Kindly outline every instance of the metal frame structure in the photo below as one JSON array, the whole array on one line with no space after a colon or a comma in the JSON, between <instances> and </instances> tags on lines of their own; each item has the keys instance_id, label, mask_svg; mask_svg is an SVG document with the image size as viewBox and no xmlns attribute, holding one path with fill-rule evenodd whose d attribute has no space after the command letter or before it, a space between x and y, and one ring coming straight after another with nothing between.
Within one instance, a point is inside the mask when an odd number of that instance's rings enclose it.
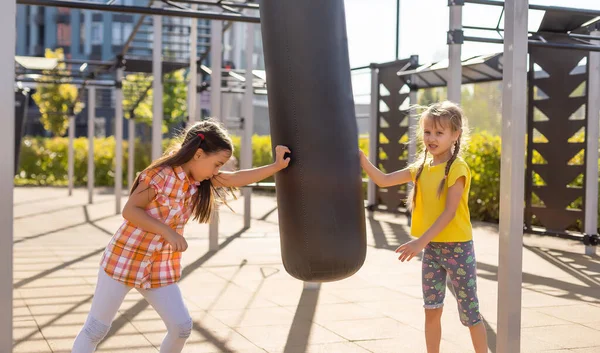
<instances>
[{"instance_id":1,"label":"metal frame structure","mask_svg":"<svg viewBox=\"0 0 600 353\"><path fill-rule=\"evenodd\" d=\"M587 156L586 142L571 142L570 138L583 128L585 139L589 136L587 129L588 116L586 111L581 121L568 118L594 97L587 95L589 66L585 73L573 74L574 69L583 58L587 59L589 53L576 50L565 51L560 49L544 47L529 47L527 143L527 160L525 192L525 227L527 232L532 233L540 232L534 226L534 220L538 222L545 228L544 233L568 235L565 230L579 222L584 223L587 194L585 190L587 175L585 157L581 165L570 165L569 161L581 151ZM583 187L575 187L568 185L578 176L583 176ZM584 84L585 89L581 96L571 97L572 91ZM569 206L579 198L583 199L581 209L574 209ZM534 159L534 150L544 158L545 165ZM533 139L537 133L543 134L547 141L537 141ZM536 119L536 110L544 114L545 120ZM536 64L544 70L544 75L535 73ZM534 204L533 197L534 193L539 199L541 204ZM534 173L542 178L543 182L534 180ZM540 91L545 93L541 96Z\"/></svg>"},{"instance_id":2,"label":"metal frame structure","mask_svg":"<svg viewBox=\"0 0 600 353\"><path fill-rule=\"evenodd\" d=\"M472 57L462 60L461 65L461 84L468 84L502 80L502 53L491 54ZM451 79L449 69L448 71L449 63L448 59L434 63L421 65L415 69L407 70L398 70L397 75L402 79L409 83L411 87L416 90L425 88L442 87L447 86Z\"/></svg>"},{"instance_id":3,"label":"metal frame structure","mask_svg":"<svg viewBox=\"0 0 600 353\"><path fill-rule=\"evenodd\" d=\"M105 4L71 0L17 0L17 4L69 8L85 10L89 10L104 11L122 13L150 15L192 18L225 21L260 23L260 17L245 16L236 12L218 13L220 12L194 10L190 8L182 6L171 6L174 4L169 1L162 1L170 6L166 8L134 6L128 5ZM202 2L191 2L195 4L210 5L225 8L217 3Z\"/></svg>"},{"instance_id":4,"label":"metal frame structure","mask_svg":"<svg viewBox=\"0 0 600 353\"><path fill-rule=\"evenodd\" d=\"M566 49L590 51L593 52L600 51L600 46L596 45L591 41L595 39L594 36L577 33L568 33L563 36L573 40L567 43L556 41L547 41L543 32L549 33L556 32L555 28L547 27L542 23L543 31L533 32L527 32L533 36L528 37L528 45L536 47L561 48ZM500 27L502 14L506 14L504 9L495 28L476 26L466 26L456 24L451 22L450 29L448 32L448 43L450 46L462 44L467 41L476 42L503 44L504 40L501 38L494 38L471 36L464 35L463 29L470 30L479 30L496 32L501 35L505 30ZM596 17L600 16L600 10L592 10L564 7L537 5L528 5L528 9L533 10L541 10L553 14L568 13L583 18L587 17L590 21ZM502 7L506 4L502 1L486 0L447 0L452 12L454 7L459 7L469 3L471 4L488 5ZM552 33L556 38L556 33Z\"/></svg>"},{"instance_id":5,"label":"metal frame structure","mask_svg":"<svg viewBox=\"0 0 600 353\"><path fill-rule=\"evenodd\" d=\"M589 98L587 104L587 120L586 135L592 136L596 136L600 135L598 120L600 112L600 100L593 97L600 97L600 52L590 52L588 58L588 77L587 94ZM598 199L593 197L587 197L584 206L586 211L584 225L584 231L586 235L584 239L586 247L585 251L586 255L592 255L596 253L595 245L598 245L598 223L597 219L598 211ZM586 193L592 195L598 195L598 186L597 177L599 174L598 166L599 154L599 139L587 138L586 155L586 175L592 176L586 178L585 187ZM590 33L595 37L600 37L600 28L597 28ZM600 46L600 40L596 40L591 42Z\"/></svg>"},{"instance_id":6,"label":"metal frame structure","mask_svg":"<svg viewBox=\"0 0 600 353\"><path fill-rule=\"evenodd\" d=\"M259 17L245 15L235 9L239 7L254 14L259 5L252 3L193 1L189 0L161 1L150 0L147 7L115 5L111 2L104 4L64 0L16 0L17 4L61 7L138 14L142 14L121 53L113 63L93 62L93 64L102 65L112 68L115 72L115 81L96 81L96 75L74 74L52 78L49 83L64 83L80 85L83 89L87 86L93 91L94 87L116 87L116 115L115 138L117 139L115 188L116 210L117 215L121 210L122 184L122 140L123 130L122 83L126 70L135 64L143 64L138 60L128 60L124 57L147 14L153 15L154 33L152 69L153 77L162 77L163 72L168 71L168 67L190 67L193 77L189 81L188 103L190 102L189 119L191 123L200 111L199 92L211 87L211 114L220 118L222 93L244 93L244 148L249 151L243 152L242 165L247 166L252 164L252 156L251 143L253 114L252 98L254 94L266 94L266 80L264 76L256 72L249 65L244 71L236 70L226 70L227 76L224 80L222 76L222 35L232 22L248 22L248 31L253 31L251 24L261 22ZM169 16L213 20L212 26L211 44L199 59L197 53L197 33L194 28L190 30L190 35L195 35L190 44L195 47L191 49L190 61L186 63L163 63L162 58L162 16ZM162 115L162 94L154 94L153 144L152 153L154 159L161 155L162 127L161 117ZM212 252L218 250L218 213L209 229L209 247ZM93 151L88 155L88 163L92 165L88 170L92 177L88 179L88 200L93 203ZM245 227L250 225L250 195L251 189L247 188L243 191L247 199L245 203ZM22 71L18 81L39 83L38 77L27 71ZM250 47L247 54L247 61L251 66L254 44L253 34L247 36ZM4 332L10 330L12 317L8 315L8 328L0 330L0 339L4 342L12 342L12 339L5 339ZM152 80L153 92L162 92L163 79ZM133 180L133 153L130 153L129 163L128 185ZM205 74L212 77L212 85L205 83L197 84ZM200 65L211 51L211 68ZM88 110L88 121L94 122L94 110ZM205 7L216 7L224 12L205 11ZM69 135L71 142L74 135L73 124L70 124ZM88 124L88 134L93 135L93 123ZM128 124L132 133L135 126L131 118ZM96 105L93 100L95 95L91 94L90 106ZM174 4L178 2L189 4L193 7ZM12 273L12 265L3 267ZM12 219L12 214L6 211L5 215ZM81 61L89 66L93 61ZM12 149L3 149L12 154ZM229 21L225 27L222 21ZM14 26L14 14L11 18ZM72 176L72 167L68 174ZM9 200L11 209L13 200ZM227 86L222 87L223 80ZM11 60L15 60L13 52ZM16 47L13 42L10 47ZM6 223L12 226L12 221ZM92 139L89 146L93 146Z\"/></svg>"},{"instance_id":7,"label":"metal frame structure","mask_svg":"<svg viewBox=\"0 0 600 353\"><path fill-rule=\"evenodd\" d=\"M413 56L409 58L386 63L371 65L371 99L372 97L369 144L369 160L375 165L387 171L398 170L406 167L411 159L409 149L413 152L413 148L400 142L404 135L408 137L413 129L414 121L411 117L411 109L401 110L402 105L409 99L410 106L416 104L416 95L411 94L417 90L408 79L398 79L397 71L412 70L418 67L418 56ZM386 188L379 188L369 179L367 190L367 208L371 212L382 207L389 212L399 212L404 209L404 200L408 191L406 186L394 186ZM384 144L379 137L383 135L389 142ZM380 152L386 153L387 159L380 158ZM408 86L409 90L402 90L403 86Z\"/></svg>"},{"instance_id":8,"label":"metal frame structure","mask_svg":"<svg viewBox=\"0 0 600 353\"><path fill-rule=\"evenodd\" d=\"M0 278L3 282L0 288L0 312L4 313L0 317L0 352L12 352L13 346L13 260L13 195L15 126L15 110L11 108L4 111L4 127L0 132L0 158L3 162L3 168L0 168L0 192L3 196L0 202L0 249ZM16 41L16 2L10 1L2 7L0 14L0 33L5 34L0 37L0 44L4 47L0 54L0 67L6 68L0 72L0 103L4 107L14 107L15 102L14 89L14 70L6 70L14 66Z\"/></svg>"},{"instance_id":9,"label":"metal frame structure","mask_svg":"<svg viewBox=\"0 0 600 353\"><path fill-rule=\"evenodd\" d=\"M525 148L527 107L527 56L529 47L543 47L593 51L600 51L600 47L591 42L581 43L584 38L572 38L573 42L549 42L530 38L527 27L529 9L543 10L548 13L565 12L580 16L587 16L590 21L600 14L600 11L587 10L548 6L530 5L528 0L507 0L503 2L487 0L449 0L449 6L461 6L468 3L498 6L504 6L504 39L482 38L464 36L462 29L450 28L448 39L448 45L460 45L465 41L477 41L504 44L503 81L502 141L500 203L499 260L498 287L498 322L497 353L518 353L520 349L522 271L524 208L523 202L525 173L525 158L523 152ZM450 59L450 70L461 70L460 64ZM597 164L595 174L587 169L588 179L598 180ZM461 75L449 82L453 87L460 86ZM598 125L598 110L589 115L597 120L591 123ZM597 235L587 234L585 239L597 239ZM578 28L584 23L578 18ZM592 225L586 223L586 229L592 229ZM490 30L499 32L499 26ZM600 82L587 82L598 86ZM597 215L586 217L596 219ZM550 27L549 32L556 32ZM597 77L596 73L590 77Z\"/></svg>"},{"instance_id":10,"label":"metal frame structure","mask_svg":"<svg viewBox=\"0 0 600 353\"><path fill-rule=\"evenodd\" d=\"M498 287L498 328L496 349L498 353L519 353L521 344L521 314L523 218L523 204L525 165L523 152L525 145L525 140L527 77L527 46L528 0L507 0L505 7L505 39L504 52L502 144L501 166L499 248Z\"/></svg>"},{"instance_id":11,"label":"metal frame structure","mask_svg":"<svg viewBox=\"0 0 600 353\"><path fill-rule=\"evenodd\" d=\"M498 43L502 40L490 38L465 37L462 29L462 15L458 12L465 3L481 4L505 7L503 101L503 124L500 215L500 247L498 320L497 353L514 353L520 350L520 309L522 278L523 197L524 192L525 162L522 152L525 146L525 137L527 77L527 49L529 45L592 51L600 51L600 47L593 40L579 33L572 37L580 42L567 44L557 43L547 43L529 37L527 30L528 9L552 11L567 11L574 14L600 15L600 11L590 11L557 7L528 5L528 0L507 0L503 2L484 0L448 0L453 12L448 44L454 48L449 56L451 76L448 84L453 87L453 98L463 76L460 63L460 45L465 41L481 41ZM18 0L15 2L9 1L1 13L0 29L5 34L0 41L7 49L0 54L0 65L10 66L14 59L16 4L62 7L161 16L172 16L214 20L214 28L221 28L223 21L257 23L261 20L257 17L243 15L235 8L255 9L254 4L239 4L222 2L218 4L192 0L163 1L168 7L146 7L103 4L66 0ZM0 278L9 282L3 287L0 303L0 310L5 313L12 313L12 236L13 232L12 211L12 170L14 142L14 112L11 108L8 113L8 123L0 150L8 164L0 178L0 188L5 195L0 204L0 214L3 236L0 241L1 257L4 264L1 268ZM7 314L0 321L0 351L10 352L12 348L12 315ZM4 70L0 94L0 99L9 107L14 99L14 71ZM196 6L219 6L224 13L199 10L179 5L174 7L172 2L189 4ZM214 55L212 71L220 83L221 74L220 55ZM213 114L220 110L220 88L212 96ZM593 77L600 78L600 65L598 56L592 56L590 67L599 69ZM217 242L218 229L211 227L211 250ZM116 84L118 90L124 69L119 67ZM597 117L598 104L587 107L593 110L588 115ZM222 43L214 41L212 45L212 52L220 52L217 47ZM154 64L155 72L162 72L162 66ZM155 63L159 58L160 52L155 50ZM246 85L246 94L250 95L252 90ZM595 228L586 222L586 230ZM373 148L371 158L374 158L377 148ZM246 73L246 81L250 76L250 69ZM373 67L375 75L379 68ZM590 40L582 44L580 40ZM588 138L588 146L592 144Z\"/></svg>"},{"instance_id":12,"label":"metal frame structure","mask_svg":"<svg viewBox=\"0 0 600 353\"><path fill-rule=\"evenodd\" d=\"M449 0L450 26L448 33L449 56L447 61L431 65L423 65L410 70L398 70L398 77L411 85L414 93L418 88L448 86L448 97L459 104L461 84L503 80L503 112L500 201L500 239L498 320L497 353L518 353L520 349L520 321L522 278L522 247L524 226L525 164L524 154L527 128L528 50L566 49L589 52L587 88L587 121L577 122L586 126L586 143L585 190L592 195L598 195L598 127L600 116L600 44L600 27L587 33L576 29L586 22L600 15L600 11L587 10L548 6L531 5L525 0L508 0L504 2L484 0ZM504 29L500 29L501 17L496 28L462 26L462 6L468 3L502 6L505 22ZM371 127L370 158L373 163L377 162L379 123L379 85L377 65L372 65L371 96ZM585 230L582 239L586 246L586 254L593 254L596 250L594 245L598 243L597 224L598 203L596 197L588 197L583 200L585 204ZM504 44L504 53L460 60L460 46L466 41L472 41ZM543 10L550 14L541 27L547 32L530 33L527 29L528 9ZM485 30L499 33L503 39L465 36L463 30ZM562 11L578 17L576 21L559 21L560 26L569 28L568 33L558 34L555 25ZM376 204L376 187L371 182L368 189L369 205ZM531 69L530 76L538 80L537 75ZM409 147L409 159L415 151ZM570 72L572 67L561 68Z\"/></svg>"},{"instance_id":13,"label":"metal frame structure","mask_svg":"<svg viewBox=\"0 0 600 353\"><path fill-rule=\"evenodd\" d=\"M527 43L530 51L535 52L544 49L569 49L577 52L584 51L592 57L597 58L594 54L600 52L600 47L597 43L594 29L600 26L598 18L600 11L551 6L535 5L528 5L526 9L547 11L537 32L527 32ZM597 245L600 241L597 228L597 206L593 205L598 199L584 197L584 233L579 237L567 232L542 230L527 226L528 231L541 234L550 234L565 237L582 239L586 246L586 253L596 252L591 246ZM494 43L505 43L509 28L508 23L505 23L504 29L500 28L502 14L507 14L504 8L495 28L470 26L461 26L465 29L471 29L492 31L504 36L504 39L465 36L462 30L449 30L448 45L460 45L465 41L470 41ZM587 114L591 119L586 128L590 128L589 132L593 133L598 130L593 127L598 117L598 104L595 103L596 99L588 94L589 98L585 103L589 106ZM449 6L456 5L463 5L468 3L484 5L505 6L504 2L488 0L449 0ZM591 166L596 163L585 163L585 180L597 180L598 174L597 167ZM588 65L588 87L595 87L599 84L598 73L594 72L595 66ZM526 174L531 178L531 167ZM588 148L583 145L587 157ZM532 195L526 195L526 200L530 199ZM584 182L586 186L590 186L590 182ZM453 82L448 81L449 88ZM591 191L598 189L592 186ZM532 99L530 104L536 104ZM531 215L530 210L525 215ZM535 75L530 78L536 80ZM564 14L571 15L566 18ZM529 185L532 180L527 180ZM530 186L527 190L533 190ZM561 131L566 134L566 130Z\"/></svg>"}]
</instances>

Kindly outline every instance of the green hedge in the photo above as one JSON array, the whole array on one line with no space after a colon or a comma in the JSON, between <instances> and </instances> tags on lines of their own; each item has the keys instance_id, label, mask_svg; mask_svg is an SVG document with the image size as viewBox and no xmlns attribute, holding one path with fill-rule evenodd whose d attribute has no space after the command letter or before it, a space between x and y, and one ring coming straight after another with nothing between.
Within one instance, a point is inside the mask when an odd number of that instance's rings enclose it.
<instances>
[{"instance_id":1,"label":"green hedge","mask_svg":"<svg viewBox=\"0 0 600 353\"><path fill-rule=\"evenodd\" d=\"M500 154L501 142L500 137L485 133L481 133L471 137L467 150L464 155L465 160L471 169L472 175L472 179L469 200L469 208L474 219L493 222L498 220L499 214L500 165Z\"/></svg>"},{"instance_id":2,"label":"green hedge","mask_svg":"<svg viewBox=\"0 0 600 353\"><path fill-rule=\"evenodd\" d=\"M499 137L484 132L472 135L465 157L472 170L472 182L470 194L470 209L473 219L494 222L499 219L500 157L501 141ZM67 185L67 138L36 138L26 137L23 141L21 151L20 170L14 181L18 185ZM97 186L112 186L114 182L114 161L115 140L111 137L94 139L95 181ZM74 141L75 151L75 175L74 182L76 186L87 185L87 138L79 138ZM272 162L271 143L269 136L255 136L253 138L253 166L262 166ZM136 172L140 171L150 163L151 144L136 141ZM128 144L124 142L123 179L126 183L128 150ZM240 141L239 136L233 136L234 148L234 155L239 161ZM359 139L359 147L368 154L368 137L362 135ZM573 186L582 186L583 178L573 181ZM577 165L582 162L582 156L577 156L572 162ZM172 140L163 141L164 150L171 144ZM537 185L542 182L536 175L533 182ZM542 162L541 156L534 156L535 162ZM581 207L581 201L570 206L574 208ZM538 204L539 200L534 196L532 204ZM581 228L580 223L572 229ZM366 183L364 191L366 196ZM267 181L274 180L270 177Z\"/></svg>"},{"instance_id":3,"label":"green hedge","mask_svg":"<svg viewBox=\"0 0 600 353\"><path fill-rule=\"evenodd\" d=\"M53 138L25 137L22 143L18 174L15 178L15 185L63 186L68 184L67 165L68 138ZM96 186L114 186L114 159L116 142L113 137L94 139L95 182ZM74 185L83 186L87 184L87 166L88 144L87 138L76 138L74 142L75 167L74 174ZM272 162L270 138L266 136L253 136L253 165L258 167ZM151 147L150 143L143 143L137 140L135 144L135 171L139 172L150 164ZM123 180L126 184L128 152L128 142L124 141L123 146ZM240 138L233 135L234 149L234 156L239 160ZM163 150L167 149L173 141L169 140L163 140Z\"/></svg>"}]
</instances>

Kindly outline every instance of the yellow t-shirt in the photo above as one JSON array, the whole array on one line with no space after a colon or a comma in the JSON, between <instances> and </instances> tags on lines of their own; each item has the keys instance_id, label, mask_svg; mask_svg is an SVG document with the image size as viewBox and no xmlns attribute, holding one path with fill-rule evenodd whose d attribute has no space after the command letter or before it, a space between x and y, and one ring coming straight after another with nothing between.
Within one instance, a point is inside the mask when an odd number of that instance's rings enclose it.
<instances>
[{"instance_id":1,"label":"yellow t-shirt","mask_svg":"<svg viewBox=\"0 0 600 353\"><path fill-rule=\"evenodd\" d=\"M431 160L427 161L419 178L417 188L416 203L413 210L412 217L411 234L416 237L422 236L435 222L445 209L447 192L449 187L455 184L458 178L465 176L465 188L454 218L450 222L436 237L432 239L432 242L464 242L472 239L472 226L470 220L470 213L468 207L468 198L471 181L471 175L470 170L466 162L461 158L457 158L451 165L446 185L440 197L437 196L437 191L440 183L445 173L446 163L433 166L430 165ZM410 171L413 182L419 167L411 167Z\"/></svg>"}]
</instances>

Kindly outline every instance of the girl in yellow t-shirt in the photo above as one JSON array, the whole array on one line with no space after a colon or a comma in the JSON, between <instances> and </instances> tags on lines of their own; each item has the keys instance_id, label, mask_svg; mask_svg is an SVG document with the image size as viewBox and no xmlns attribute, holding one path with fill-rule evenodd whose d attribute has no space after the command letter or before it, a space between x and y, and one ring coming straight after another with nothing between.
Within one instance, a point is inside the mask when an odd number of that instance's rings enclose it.
<instances>
[{"instance_id":1,"label":"girl in yellow t-shirt","mask_svg":"<svg viewBox=\"0 0 600 353\"><path fill-rule=\"evenodd\" d=\"M486 331L479 309L476 286L476 264L468 204L468 199L471 177L469 167L460 155L467 136L466 119L461 109L455 104L447 101L429 106L421 116L418 137L422 145L422 155L415 164L405 169L385 174L371 164L361 150L361 165L372 180L380 187L386 187L412 182L414 186L408 199L409 206L412 210L411 234L417 238L395 249L401 261L408 261L424 250L422 265L422 278L425 315L425 334L428 353L439 352L441 337L441 319L446 287L446 277L450 278L458 303L461 323L470 329L471 338L476 352L487 352L487 340Z\"/></svg>"}]
</instances>

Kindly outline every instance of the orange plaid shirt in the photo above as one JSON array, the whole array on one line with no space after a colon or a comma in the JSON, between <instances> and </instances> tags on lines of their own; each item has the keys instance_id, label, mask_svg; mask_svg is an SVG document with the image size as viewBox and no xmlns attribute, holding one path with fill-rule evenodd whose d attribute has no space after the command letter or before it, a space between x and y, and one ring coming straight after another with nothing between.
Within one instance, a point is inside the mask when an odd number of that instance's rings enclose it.
<instances>
[{"instance_id":1,"label":"orange plaid shirt","mask_svg":"<svg viewBox=\"0 0 600 353\"><path fill-rule=\"evenodd\" d=\"M124 284L138 288L156 288L175 283L181 278L181 252L174 251L169 243L160 235L145 231L126 220L111 239L101 259L101 266L108 275ZM182 236L184 227L191 215L191 198L198 190L199 183L191 181L181 167L161 167L143 171L140 175L140 183L156 190L156 197L146 206L146 213L168 225Z\"/></svg>"}]
</instances>

